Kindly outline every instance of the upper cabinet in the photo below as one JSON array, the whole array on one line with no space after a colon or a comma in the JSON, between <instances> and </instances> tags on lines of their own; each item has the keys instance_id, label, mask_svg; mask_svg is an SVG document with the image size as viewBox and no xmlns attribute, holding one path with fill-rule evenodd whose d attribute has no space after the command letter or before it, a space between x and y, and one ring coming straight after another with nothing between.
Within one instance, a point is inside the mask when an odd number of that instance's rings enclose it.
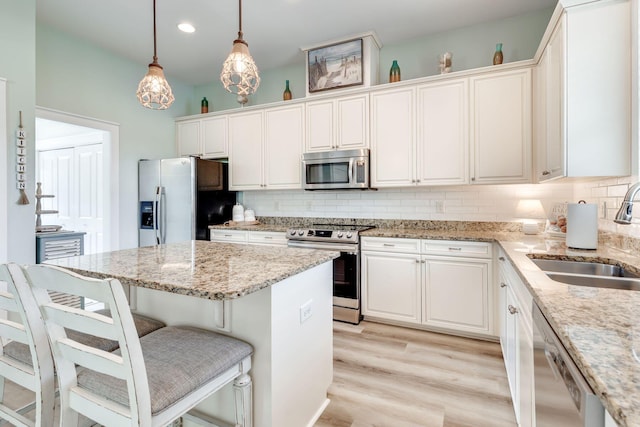
<instances>
[{"instance_id":1,"label":"upper cabinet","mask_svg":"<svg viewBox=\"0 0 640 427\"><path fill-rule=\"evenodd\" d=\"M227 116L217 116L185 121L177 122L176 125L178 156L198 156L204 158L223 158L228 157L228 133Z\"/></svg>"},{"instance_id":2,"label":"upper cabinet","mask_svg":"<svg viewBox=\"0 0 640 427\"><path fill-rule=\"evenodd\" d=\"M632 67L631 63L632 21L631 2L627 0L602 0L564 8L558 6L549 26L536 71L535 85L536 101L535 105L536 125L536 175L539 182L560 177L621 176L630 174L631 140L631 98Z\"/></svg>"},{"instance_id":3,"label":"upper cabinet","mask_svg":"<svg viewBox=\"0 0 640 427\"><path fill-rule=\"evenodd\" d=\"M368 148L369 144L369 123L368 119L369 111L369 97L368 93L358 95L330 98L306 103L306 126L305 151L309 152L342 149Z\"/></svg>"},{"instance_id":4,"label":"upper cabinet","mask_svg":"<svg viewBox=\"0 0 640 427\"><path fill-rule=\"evenodd\" d=\"M272 108L231 115L229 117L229 138L230 144L229 163L230 189L236 191L270 189L301 189L301 162L302 144L304 137L304 104L296 104L291 106Z\"/></svg>"},{"instance_id":5,"label":"upper cabinet","mask_svg":"<svg viewBox=\"0 0 640 427\"><path fill-rule=\"evenodd\" d=\"M531 96L532 90L530 67L506 72L490 73L470 78L471 106L472 171L471 182L479 184L526 183L531 181L531 150L532 128Z\"/></svg>"},{"instance_id":6,"label":"upper cabinet","mask_svg":"<svg viewBox=\"0 0 640 427\"><path fill-rule=\"evenodd\" d=\"M451 81L446 81L371 92L371 165L372 185L376 187L445 185L465 184L468 180L468 79L458 79Z\"/></svg>"}]
</instances>

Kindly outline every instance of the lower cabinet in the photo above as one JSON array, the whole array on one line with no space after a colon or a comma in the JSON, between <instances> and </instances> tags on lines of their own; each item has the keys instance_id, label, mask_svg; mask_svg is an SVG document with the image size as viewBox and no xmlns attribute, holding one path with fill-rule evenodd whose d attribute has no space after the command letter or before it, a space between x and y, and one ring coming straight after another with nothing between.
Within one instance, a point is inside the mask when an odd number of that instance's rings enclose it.
<instances>
[{"instance_id":1,"label":"lower cabinet","mask_svg":"<svg viewBox=\"0 0 640 427\"><path fill-rule=\"evenodd\" d=\"M461 332L477 335L493 336L493 293L490 285L492 268L491 243L436 241L413 239L403 239L364 237L362 241L362 310L365 317L423 326L427 328Z\"/></svg>"},{"instance_id":2,"label":"lower cabinet","mask_svg":"<svg viewBox=\"0 0 640 427\"><path fill-rule=\"evenodd\" d=\"M271 246L287 246L286 234L283 232L237 230L233 229L210 229L210 240L216 242L243 244Z\"/></svg>"},{"instance_id":3,"label":"lower cabinet","mask_svg":"<svg viewBox=\"0 0 640 427\"><path fill-rule=\"evenodd\" d=\"M500 316L500 340L516 418L520 427L535 427L534 385L533 336L531 312L532 298L526 287L501 251L498 255L498 281L500 288L499 304Z\"/></svg>"}]
</instances>

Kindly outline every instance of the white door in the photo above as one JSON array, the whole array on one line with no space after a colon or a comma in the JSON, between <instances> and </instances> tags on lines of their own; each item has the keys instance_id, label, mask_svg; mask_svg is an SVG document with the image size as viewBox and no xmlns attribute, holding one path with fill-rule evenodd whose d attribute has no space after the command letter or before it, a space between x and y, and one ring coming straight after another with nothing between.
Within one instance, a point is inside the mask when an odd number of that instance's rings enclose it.
<instances>
[{"instance_id":1,"label":"white door","mask_svg":"<svg viewBox=\"0 0 640 427\"><path fill-rule=\"evenodd\" d=\"M38 151L38 181L42 183L42 193L55 196L51 198L42 198L42 206L43 210L57 210L58 214L47 215L42 217L42 225L60 225L66 230L85 232L84 241L84 248L85 254L95 253L103 250L103 213L104 209L103 196L103 158L102 144L92 144L83 146L42 151Z\"/></svg>"}]
</instances>

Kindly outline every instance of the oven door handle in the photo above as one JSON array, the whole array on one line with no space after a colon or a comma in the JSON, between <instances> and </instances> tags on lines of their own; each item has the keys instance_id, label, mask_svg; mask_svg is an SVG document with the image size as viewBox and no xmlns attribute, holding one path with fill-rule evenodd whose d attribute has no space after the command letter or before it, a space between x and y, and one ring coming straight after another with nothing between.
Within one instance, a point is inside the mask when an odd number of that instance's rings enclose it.
<instances>
[{"instance_id":1,"label":"oven door handle","mask_svg":"<svg viewBox=\"0 0 640 427\"><path fill-rule=\"evenodd\" d=\"M288 247L299 248L322 250L330 250L344 252L354 255L358 254L358 244L342 244L338 243L318 242L302 241L292 240L288 240Z\"/></svg>"}]
</instances>

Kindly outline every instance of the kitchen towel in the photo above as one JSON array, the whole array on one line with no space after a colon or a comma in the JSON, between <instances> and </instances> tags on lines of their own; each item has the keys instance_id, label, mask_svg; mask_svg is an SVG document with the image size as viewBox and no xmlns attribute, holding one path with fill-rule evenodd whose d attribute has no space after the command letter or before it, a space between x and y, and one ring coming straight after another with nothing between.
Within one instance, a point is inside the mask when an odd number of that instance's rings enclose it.
<instances>
[{"instance_id":1,"label":"kitchen towel","mask_svg":"<svg viewBox=\"0 0 640 427\"><path fill-rule=\"evenodd\" d=\"M582 249L597 249L598 231L597 204L589 204L582 201L575 204L568 204L567 219L566 245L571 248Z\"/></svg>"}]
</instances>

